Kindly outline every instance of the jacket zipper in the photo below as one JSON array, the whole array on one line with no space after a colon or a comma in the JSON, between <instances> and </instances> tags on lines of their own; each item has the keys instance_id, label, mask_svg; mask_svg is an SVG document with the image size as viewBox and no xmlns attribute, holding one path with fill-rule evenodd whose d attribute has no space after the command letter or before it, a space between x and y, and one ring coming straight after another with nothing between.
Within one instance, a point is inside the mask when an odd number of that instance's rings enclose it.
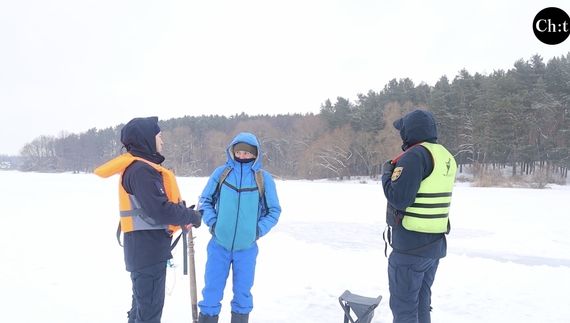
<instances>
[{"instance_id":1,"label":"jacket zipper","mask_svg":"<svg viewBox=\"0 0 570 323\"><path fill-rule=\"evenodd\" d=\"M243 164L240 164L240 180L238 190L238 203L236 213L236 217L234 231L234 235L233 237L231 251L233 251L234 250L235 242L237 234L238 226L239 214L241 199L241 191L243 176L242 177L243 171Z\"/></svg>"}]
</instances>

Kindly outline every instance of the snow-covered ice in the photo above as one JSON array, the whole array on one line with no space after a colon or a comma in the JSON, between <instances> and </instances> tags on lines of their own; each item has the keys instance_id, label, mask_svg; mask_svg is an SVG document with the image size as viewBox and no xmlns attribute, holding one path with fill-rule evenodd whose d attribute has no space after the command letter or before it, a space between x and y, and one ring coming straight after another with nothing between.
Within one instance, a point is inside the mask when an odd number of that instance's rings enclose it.
<instances>
[{"instance_id":1,"label":"snow-covered ice","mask_svg":"<svg viewBox=\"0 0 570 323\"><path fill-rule=\"evenodd\" d=\"M0 322L84 323L125 322L131 299L130 277L124 268L122 250L115 238L118 219L117 176L104 180L92 174L46 174L0 171L0 217L1 221L0 248ZM448 256L441 261L433 289L433 323L514 322L569 322L570 258L570 186L553 186L549 189L477 188L458 183L455 188L451 211L452 232L448 237ZM343 313L337 298L346 290L367 297L384 296L371 322L393 322L388 303L387 263L382 236L384 225L385 199L379 182L283 181L276 182L283 211L278 225L266 236L259 240L259 256L253 293L255 307L250 317L251 323L320 322L343 322ZM191 322L189 279L182 274L183 253L181 242L175 250L173 262L177 267L168 269L166 301L162 323ZM206 226L194 230L198 292L202 289L206 246L209 236ZM208 178L179 178L179 184L184 198L189 202L198 197ZM231 280L228 282L219 323L227 323L230 319Z\"/></svg>"}]
</instances>

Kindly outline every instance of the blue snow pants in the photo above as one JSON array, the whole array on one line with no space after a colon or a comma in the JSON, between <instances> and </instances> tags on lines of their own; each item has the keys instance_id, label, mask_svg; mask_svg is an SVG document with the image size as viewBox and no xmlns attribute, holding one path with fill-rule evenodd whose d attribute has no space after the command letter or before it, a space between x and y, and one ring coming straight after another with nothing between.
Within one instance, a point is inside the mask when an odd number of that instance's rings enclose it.
<instances>
[{"instance_id":1,"label":"blue snow pants","mask_svg":"<svg viewBox=\"0 0 570 323\"><path fill-rule=\"evenodd\" d=\"M209 242L207 248L207 259L205 271L205 286L202 291L203 300L198 303L201 313L205 315L212 316L219 315L221 308L221 302L231 266L232 271L233 293L233 298L231 302L231 311L240 314L247 314L251 312L253 308L253 299L251 291L254 281L255 269L258 252L258 247L256 243L250 249L231 252L220 246L213 237Z\"/></svg>"},{"instance_id":2,"label":"blue snow pants","mask_svg":"<svg viewBox=\"0 0 570 323\"><path fill-rule=\"evenodd\" d=\"M392 252L389 257L388 268L390 298L389 303L393 316L393 323L431 323L430 313L431 309L431 289L439 263L439 259L426 258L414 255L409 255L396 252Z\"/></svg>"},{"instance_id":3,"label":"blue snow pants","mask_svg":"<svg viewBox=\"0 0 570 323\"><path fill-rule=\"evenodd\" d=\"M133 292L131 309L128 313L128 323L160 323L165 299L166 267L166 261L141 268L130 273L132 284L132 292Z\"/></svg>"}]
</instances>

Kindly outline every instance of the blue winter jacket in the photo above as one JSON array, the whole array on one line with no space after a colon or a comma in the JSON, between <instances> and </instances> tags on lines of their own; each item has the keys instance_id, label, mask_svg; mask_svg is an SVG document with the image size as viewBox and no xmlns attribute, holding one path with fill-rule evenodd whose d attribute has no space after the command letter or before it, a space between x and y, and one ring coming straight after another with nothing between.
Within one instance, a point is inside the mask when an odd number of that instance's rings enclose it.
<instances>
[{"instance_id":1,"label":"blue winter jacket","mask_svg":"<svg viewBox=\"0 0 570 323\"><path fill-rule=\"evenodd\" d=\"M236 251L248 249L253 246L256 240L266 234L277 224L281 211L274 181L270 174L262 170L264 182L265 194L261 197L258 190L254 175L255 171L261 170L261 148L256 137L252 134L242 132L230 143L226 150L227 158L226 164L215 169L211 175L201 195L199 209L203 211L203 221L208 226L217 243L230 251ZM258 155L255 160L244 163L235 160L233 152L233 146L240 141L257 147ZM232 169L219 189L218 186L222 172L228 167Z\"/></svg>"},{"instance_id":2,"label":"blue winter jacket","mask_svg":"<svg viewBox=\"0 0 570 323\"><path fill-rule=\"evenodd\" d=\"M382 182L384 191L388 204L388 212L394 209L401 211L413 204L422 181L432 173L434 166L430 152L422 146L412 146L417 143L424 142L436 143L438 135L434 118L429 112L422 110L416 110L395 121L393 125L400 133L403 143L402 149L407 152L400 157L394 167L404 167L397 180L391 181L391 174L382 174ZM415 254L423 257L437 259L445 257L447 248L445 234L438 234L422 233L407 230L400 224L392 229L392 246L394 250L407 251L420 249L434 243L431 247Z\"/></svg>"}]
</instances>

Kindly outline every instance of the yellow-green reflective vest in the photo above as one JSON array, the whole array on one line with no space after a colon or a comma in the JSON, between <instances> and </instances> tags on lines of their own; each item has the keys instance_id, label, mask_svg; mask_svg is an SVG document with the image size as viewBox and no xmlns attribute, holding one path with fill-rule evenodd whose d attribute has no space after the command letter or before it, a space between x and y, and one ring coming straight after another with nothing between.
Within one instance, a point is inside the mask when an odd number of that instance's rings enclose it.
<instances>
[{"instance_id":1,"label":"yellow-green reflective vest","mask_svg":"<svg viewBox=\"0 0 570 323\"><path fill-rule=\"evenodd\" d=\"M441 145L430 143L422 143L422 146L428 149L432 156L434 164L434 168L431 174L421 182L417 195L413 204L404 210L404 216L402 220L402 224L406 230L427 233L445 233L448 229L448 219L453 187L457 168L455 159L448 150Z\"/></svg>"}]
</instances>

